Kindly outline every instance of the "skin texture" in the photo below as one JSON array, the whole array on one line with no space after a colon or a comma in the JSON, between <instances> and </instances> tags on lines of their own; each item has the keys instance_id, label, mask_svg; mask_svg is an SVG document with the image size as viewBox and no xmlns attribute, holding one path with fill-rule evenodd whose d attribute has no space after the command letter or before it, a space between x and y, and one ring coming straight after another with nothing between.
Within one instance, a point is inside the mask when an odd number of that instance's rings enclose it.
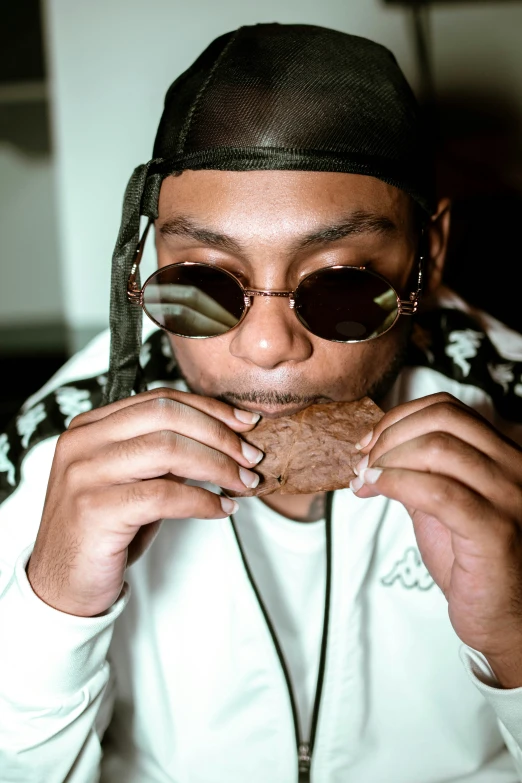
<instances>
[{"instance_id":1,"label":"skin texture","mask_svg":"<svg viewBox=\"0 0 522 783\"><path fill-rule=\"evenodd\" d=\"M321 267L338 264L367 265L387 278L399 292L409 292L407 285L416 266L418 237L414 229L412 201L406 194L374 178L347 174L302 172L248 172L189 171L163 182L156 225L156 247L159 267L186 260L216 264L234 273L248 287L271 290L291 290L303 276ZM395 327L379 339L359 344L332 343L314 336L299 323L285 299L256 297L247 316L235 330L209 340L194 340L169 335L181 370L191 390L201 395L215 397L266 416L288 415L314 402L349 401L369 395L378 402L396 377L410 326L408 318L401 318ZM397 226L395 232L361 232L332 242L318 241L296 251L296 241L318 229L341 222L346 216L365 210L387 218ZM449 222L448 202L442 202L438 213L429 225L430 253L428 288L433 291L440 282ZM322 518L316 496L282 496L276 493L264 501L290 518L303 522ZM189 236L186 232L164 233L164 229L182 216L209 232L230 237L229 247L211 247L206 236Z\"/></svg>"},{"instance_id":2,"label":"skin texture","mask_svg":"<svg viewBox=\"0 0 522 783\"><path fill-rule=\"evenodd\" d=\"M246 451L240 435L256 424L256 411L265 416L287 415L315 401L351 401L367 394L379 401L396 374L409 325L405 317L386 335L362 345L338 344L319 339L302 328L284 299L256 298L249 314L235 330L207 341L172 337L173 347L193 395L160 388L78 416L58 441L40 528L27 573L34 591L47 603L71 615L94 616L110 608L121 592L126 567L151 543L163 518L221 518L232 511L232 501L185 483L187 478L237 490L256 481L255 466L262 455ZM361 446L362 463L353 489L361 498L380 493L402 502L410 513L424 563L448 599L450 619L461 640L485 654L504 687L522 686L522 546L521 542L522 452L463 404L444 394L402 405L388 413ZM159 266L186 259L218 264L240 276L250 287L288 290L312 270L330 264L369 264L404 294L415 262L417 240L410 197L376 179L355 175L297 172L207 172L168 178L162 185L156 233ZM449 222L448 205L444 202L429 223L428 295L440 282ZM359 231L329 243L324 228L364 210L394 223L394 231ZM269 496L273 506L291 518L305 520L322 515L321 497ZM182 216L203 228L197 232L160 230ZM302 236L322 230L322 239L295 250ZM232 240L216 244L218 233Z\"/></svg>"},{"instance_id":3,"label":"skin texture","mask_svg":"<svg viewBox=\"0 0 522 783\"><path fill-rule=\"evenodd\" d=\"M522 683L522 454L520 448L495 431L483 418L449 394L440 393L404 404L388 412L373 431L361 440L361 461L357 467L359 476L350 483L357 496L367 498L381 494L402 502L411 516L420 553L429 572L448 600L449 617L459 639L486 656L500 683L507 688L521 687Z\"/></svg>"},{"instance_id":4,"label":"skin texture","mask_svg":"<svg viewBox=\"0 0 522 783\"><path fill-rule=\"evenodd\" d=\"M226 517L234 508L234 502L198 487L186 485L186 480L207 481L225 489L240 490L259 479L253 469L262 454L249 452L239 435L254 426L258 411L267 416L286 415L316 401L349 401L386 388L395 373L409 327L406 317L380 339L358 345L334 344L311 335L296 319L285 299L256 297L249 314L233 332L207 340L173 339L173 347L193 394L157 389L78 416L58 440L41 523L27 574L39 598L63 612L90 617L108 610L121 593L126 565L139 557L157 533L161 519ZM294 288L302 276L326 264L370 264L402 291L415 264L416 248L412 202L407 195L375 179L354 175L296 172L227 172L203 171L168 177L161 187L156 235L159 266L187 259L217 264L236 273L250 286L271 289ZM431 249L430 278L433 288L438 284L444 253L447 209L430 225ZM308 497L271 501L283 513L294 519L315 519L320 512L320 499ZM358 231L342 237L332 233L331 225L354 220L353 213L374 215L358 223ZM321 238L296 250L296 244L315 231ZM179 229L189 219L200 227L196 232Z\"/></svg>"}]
</instances>

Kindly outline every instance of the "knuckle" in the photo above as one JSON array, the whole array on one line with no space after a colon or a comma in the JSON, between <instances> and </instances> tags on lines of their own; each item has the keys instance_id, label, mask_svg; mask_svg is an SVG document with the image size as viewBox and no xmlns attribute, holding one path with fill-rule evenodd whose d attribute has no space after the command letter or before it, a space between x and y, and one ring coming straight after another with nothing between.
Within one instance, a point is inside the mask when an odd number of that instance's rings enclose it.
<instances>
[{"instance_id":1,"label":"knuckle","mask_svg":"<svg viewBox=\"0 0 522 783\"><path fill-rule=\"evenodd\" d=\"M168 489L167 482L157 482L139 481L130 485L125 493L122 494L121 501L123 506L134 505L147 505L155 500L155 505L161 505L167 500L168 494Z\"/></svg>"},{"instance_id":2,"label":"knuckle","mask_svg":"<svg viewBox=\"0 0 522 783\"><path fill-rule=\"evenodd\" d=\"M74 452L78 434L70 430L66 430L60 434L56 446L56 455L59 460L64 460L68 459L70 454Z\"/></svg>"},{"instance_id":3,"label":"knuckle","mask_svg":"<svg viewBox=\"0 0 522 783\"><path fill-rule=\"evenodd\" d=\"M89 474L86 460L72 460L65 466L64 473L64 479L67 486L74 491L79 491L84 484L84 477Z\"/></svg>"},{"instance_id":4,"label":"knuckle","mask_svg":"<svg viewBox=\"0 0 522 783\"><path fill-rule=\"evenodd\" d=\"M183 451L185 443L183 438L170 430L164 429L157 431L154 435L154 444L156 452L168 458L174 451L178 452Z\"/></svg>"},{"instance_id":5,"label":"knuckle","mask_svg":"<svg viewBox=\"0 0 522 783\"><path fill-rule=\"evenodd\" d=\"M221 473L228 475L233 474L234 478L237 478L238 472L238 466L236 462L231 458L227 455L220 451L216 451L214 457L217 470Z\"/></svg>"},{"instance_id":6,"label":"knuckle","mask_svg":"<svg viewBox=\"0 0 522 783\"><path fill-rule=\"evenodd\" d=\"M96 507L96 502L92 492L87 489L83 489L75 493L74 500L75 515L78 520L82 521L87 519L95 513Z\"/></svg>"},{"instance_id":7,"label":"knuckle","mask_svg":"<svg viewBox=\"0 0 522 783\"><path fill-rule=\"evenodd\" d=\"M460 405L459 400L453 395L447 392L438 392L430 396L434 404L438 404L455 405L455 404Z\"/></svg>"},{"instance_id":8,"label":"knuckle","mask_svg":"<svg viewBox=\"0 0 522 783\"><path fill-rule=\"evenodd\" d=\"M216 514L220 514L222 510L221 504L219 500L219 496L211 492L204 490L203 489L199 495L197 506L198 510L197 511L199 518L207 519L214 518Z\"/></svg>"},{"instance_id":9,"label":"knuckle","mask_svg":"<svg viewBox=\"0 0 522 783\"><path fill-rule=\"evenodd\" d=\"M234 433L219 420L211 417L209 417L208 426L208 433L212 440L221 444L227 444L235 450L240 452L240 438Z\"/></svg>"},{"instance_id":10,"label":"knuckle","mask_svg":"<svg viewBox=\"0 0 522 783\"><path fill-rule=\"evenodd\" d=\"M454 504L457 498L457 492L453 481L447 480L441 478L436 484L432 493L432 499L437 507L445 507Z\"/></svg>"},{"instance_id":11,"label":"knuckle","mask_svg":"<svg viewBox=\"0 0 522 783\"><path fill-rule=\"evenodd\" d=\"M176 400L164 395L157 395L146 404L157 421L162 421L171 420L173 416L179 416L183 415L182 407L185 407Z\"/></svg>"},{"instance_id":12,"label":"knuckle","mask_svg":"<svg viewBox=\"0 0 522 783\"><path fill-rule=\"evenodd\" d=\"M143 393L146 397L150 399L159 398L171 398L175 392L170 387L158 387L154 389Z\"/></svg>"},{"instance_id":13,"label":"knuckle","mask_svg":"<svg viewBox=\"0 0 522 783\"><path fill-rule=\"evenodd\" d=\"M456 411L462 407L456 398L446 392L436 395L438 398L431 407L430 413L438 418L436 419L442 423L448 425L454 422Z\"/></svg>"},{"instance_id":14,"label":"knuckle","mask_svg":"<svg viewBox=\"0 0 522 783\"><path fill-rule=\"evenodd\" d=\"M82 426L88 423L92 417L92 411L88 411L78 414L72 418L68 426L68 430L70 431Z\"/></svg>"},{"instance_id":15,"label":"knuckle","mask_svg":"<svg viewBox=\"0 0 522 783\"><path fill-rule=\"evenodd\" d=\"M452 435L443 431L435 431L426 434L424 437L425 447L429 453L431 460L436 460L440 458L446 458L448 454L454 449L454 439Z\"/></svg>"},{"instance_id":16,"label":"knuckle","mask_svg":"<svg viewBox=\"0 0 522 783\"><path fill-rule=\"evenodd\" d=\"M387 452L393 446L394 436L392 432L392 428L386 428L380 432L378 440L379 452L383 454ZM373 449L372 447L372 453L374 452L375 444Z\"/></svg>"}]
</instances>

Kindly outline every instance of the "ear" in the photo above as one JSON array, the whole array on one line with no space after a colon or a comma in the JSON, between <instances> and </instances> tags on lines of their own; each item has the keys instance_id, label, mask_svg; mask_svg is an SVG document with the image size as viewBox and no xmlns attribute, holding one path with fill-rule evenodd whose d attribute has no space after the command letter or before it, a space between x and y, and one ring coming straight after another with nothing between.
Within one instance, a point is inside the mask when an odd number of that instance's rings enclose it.
<instances>
[{"instance_id":1,"label":"ear","mask_svg":"<svg viewBox=\"0 0 522 783\"><path fill-rule=\"evenodd\" d=\"M450 214L451 202L447 197L439 201L436 212L431 217L426 228L427 234L427 250L426 293L432 294L441 284L447 249L450 226Z\"/></svg>"}]
</instances>

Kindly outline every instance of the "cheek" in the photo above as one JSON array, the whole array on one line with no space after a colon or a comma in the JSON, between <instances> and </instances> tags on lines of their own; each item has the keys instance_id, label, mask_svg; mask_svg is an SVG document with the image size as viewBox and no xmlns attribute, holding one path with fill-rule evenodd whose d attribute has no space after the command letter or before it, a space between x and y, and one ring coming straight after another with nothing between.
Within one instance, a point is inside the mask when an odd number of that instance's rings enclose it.
<instances>
[{"instance_id":1,"label":"cheek","mask_svg":"<svg viewBox=\"0 0 522 783\"><path fill-rule=\"evenodd\" d=\"M387 375L391 369L401 363L398 359L403 356L409 333L407 326L399 324L389 332L377 339L365 343L345 345L333 343L325 349L321 358L323 377L330 377L335 386L336 392L340 399L348 399L347 394L355 398L362 396L371 388L378 386L380 379Z\"/></svg>"},{"instance_id":2,"label":"cheek","mask_svg":"<svg viewBox=\"0 0 522 783\"><path fill-rule=\"evenodd\" d=\"M222 373L226 373L231 357L229 346L230 336L216 337L205 339L189 339L179 337L169 334L169 337L173 351L184 374L191 379L214 378Z\"/></svg>"}]
</instances>

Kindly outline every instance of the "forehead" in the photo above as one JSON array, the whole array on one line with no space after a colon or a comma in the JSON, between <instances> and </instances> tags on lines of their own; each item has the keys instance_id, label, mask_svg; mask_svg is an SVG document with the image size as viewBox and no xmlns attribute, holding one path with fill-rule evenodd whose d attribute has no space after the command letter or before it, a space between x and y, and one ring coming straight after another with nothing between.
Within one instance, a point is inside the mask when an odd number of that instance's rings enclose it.
<instances>
[{"instance_id":1,"label":"forehead","mask_svg":"<svg viewBox=\"0 0 522 783\"><path fill-rule=\"evenodd\" d=\"M226 229L235 235L248 234L272 235L313 228L317 224L354 212L370 212L390 218L399 228L409 228L413 210L411 198L404 192L373 177L353 174L327 172L269 171L236 172L211 170L199 171L187 170L179 176L168 176L162 184L159 202L159 219L164 220L175 215L182 214L204 221L214 228Z\"/></svg>"}]
</instances>

